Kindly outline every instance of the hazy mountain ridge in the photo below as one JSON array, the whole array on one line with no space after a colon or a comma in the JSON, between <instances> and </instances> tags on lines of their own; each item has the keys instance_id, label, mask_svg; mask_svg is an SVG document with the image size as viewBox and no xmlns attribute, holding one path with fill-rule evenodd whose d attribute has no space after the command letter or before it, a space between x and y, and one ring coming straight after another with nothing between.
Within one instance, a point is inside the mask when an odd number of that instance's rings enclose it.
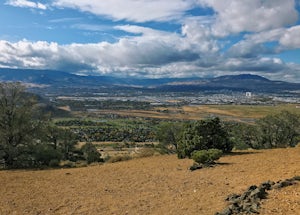
<instances>
[{"instance_id":1,"label":"hazy mountain ridge","mask_svg":"<svg viewBox=\"0 0 300 215\"><path fill-rule=\"evenodd\" d=\"M300 90L300 83L291 83L280 81L273 81L257 75L246 74L234 75L229 75L212 78L166 78L154 79L126 78L122 78L107 76L82 76L59 71L45 70L15 69L0 68L0 81L18 81L26 83L36 84L51 87L65 88L69 87L74 88L95 88L100 87L105 88L118 87L135 88L133 87L146 88L150 88L163 91L188 91L211 90L253 91L268 92L274 92Z\"/></svg>"}]
</instances>

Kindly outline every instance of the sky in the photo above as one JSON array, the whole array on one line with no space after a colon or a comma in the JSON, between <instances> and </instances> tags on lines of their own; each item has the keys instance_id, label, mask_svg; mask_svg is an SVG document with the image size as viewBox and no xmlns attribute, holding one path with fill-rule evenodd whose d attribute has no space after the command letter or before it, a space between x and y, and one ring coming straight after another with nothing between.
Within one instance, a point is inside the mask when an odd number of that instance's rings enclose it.
<instances>
[{"instance_id":1,"label":"sky","mask_svg":"<svg viewBox=\"0 0 300 215\"><path fill-rule=\"evenodd\" d=\"M251 74L260 75L269 79L296 82L300 82L300 0L92 0L41 0L37 1L29 0L1 0L0 5L0 68L16 68L58 70L83 75L104 75L124 77L142 77L151 78L174 77L212 77L224 75Z\"/></svg>"}]
</instances>

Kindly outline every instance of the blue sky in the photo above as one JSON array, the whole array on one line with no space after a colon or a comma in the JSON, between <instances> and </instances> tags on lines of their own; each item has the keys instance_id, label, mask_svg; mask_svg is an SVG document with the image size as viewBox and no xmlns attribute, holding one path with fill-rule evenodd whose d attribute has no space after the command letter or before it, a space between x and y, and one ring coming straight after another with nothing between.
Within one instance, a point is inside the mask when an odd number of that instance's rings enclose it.
<instances>
[{"instance_id":1,"label":"blue sky","mask_svg":"<svg viewBox=\"0 0 300 215\"><path fill-rule=\"evenodd\" d=\"M153 78L166 77L206 77L247 73L261 75L270 79L300 82L300 0L164 0L100 0L96 1L78 0L3 0L0 4L0 67L60 70L85 75L92 74L120 76L124 77L129 76Z\"/></svg>"}]
</instances>

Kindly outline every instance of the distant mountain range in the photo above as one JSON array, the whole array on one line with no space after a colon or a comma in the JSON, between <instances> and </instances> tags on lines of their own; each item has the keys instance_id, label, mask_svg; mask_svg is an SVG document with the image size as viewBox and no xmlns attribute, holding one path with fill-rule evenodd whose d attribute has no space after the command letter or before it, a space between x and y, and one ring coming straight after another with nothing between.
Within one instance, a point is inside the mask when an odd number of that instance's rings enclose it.
<instances>
[{"instance_id":1,"label":"distant mountain range","mask_svg":"<svg viewBox=\"0 0 300 215\"><path fill-rule=\"evenodd\" d=\"M37 86L51 89L52 88L61 88L59 89L68 88L135 88L154 89L160 91L174 91L178 92L182 91L219 90L244 91L267 92L275 92L296 91L300 90L300 83L291 83L280 81L272 81L263 77L249 74L233 75L222 76L214 78L171 78L151 79L129 78L120 78L108 76L82 76L59 71L45 70L13 69L2 68L0 70L0 81L18 81Z\"/></svg>"}]
</instances>

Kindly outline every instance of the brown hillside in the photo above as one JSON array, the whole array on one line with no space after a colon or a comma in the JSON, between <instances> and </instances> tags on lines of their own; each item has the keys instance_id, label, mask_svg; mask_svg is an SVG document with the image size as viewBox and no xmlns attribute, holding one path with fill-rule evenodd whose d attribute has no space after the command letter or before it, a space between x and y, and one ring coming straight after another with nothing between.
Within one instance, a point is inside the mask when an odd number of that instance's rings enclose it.
<instances>
[{"instance_id":1,"label":"brown hillside","mask_svg":"<svg viewBox=\"0 0 300 215\"><path fill-rule=\"evenodd\" d=\"M267 180L276 181L300 175L300 147L297 148L241 152L220 159L221 164L213 168L197 170L191 173L188 169L193 161L187 159L179 160L174 156L162 156L132 160L130 161L83 168L40 171L0 171L1 193L0 199L1 205L0 214L105 214L161 214L183 214L187 215L191 214L212 215L226 206L225 198L232 193L242 193L251 185L257 185ZM268 199L263 202L262 214L291 215L300 214L300 183L293 186L271 191Z\"/></svg>"}]
</instances>

